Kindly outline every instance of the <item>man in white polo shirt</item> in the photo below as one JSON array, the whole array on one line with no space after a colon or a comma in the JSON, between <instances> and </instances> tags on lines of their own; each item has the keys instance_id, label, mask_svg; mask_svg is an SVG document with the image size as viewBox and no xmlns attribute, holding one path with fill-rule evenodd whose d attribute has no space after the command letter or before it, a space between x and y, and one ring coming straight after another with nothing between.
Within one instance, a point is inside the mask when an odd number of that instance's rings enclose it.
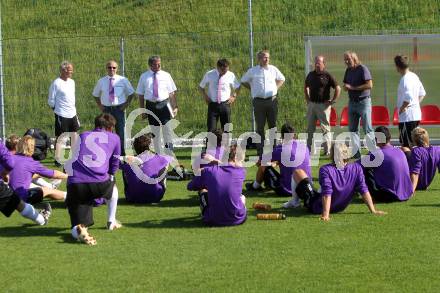
<instances>
[{"instance_id":1,"label":"man in white polo shirt","mask_svg":"<svg viewBox=\"0 0 440 293\"><path fill-rule=\"evenodd\" d=\"M398 97L397 106L399 110L399 139L403 147L410 147L412 141L411 134L412 130L418 126L421 119L421 112L420 103L425 97L426 93L422 83L417 75L409 70L409 62L407 57L403 55L397 55L394 59L396 69L401 76L401 78L398 87Z\"/></svg>"},{"instance_id":2,"label":"man in white polo shirt","mask_svg":"<svg viewBox=\"0 0 440 293\"><path fill-rule=\"evenodd\" d=\"M228 131L224 129L224 125L231 122L231 105L235 100L240 88L240 84L236 78L235 74L229 70L230 62L226 59L219 59L217 62L217 68L209 71L205 74L202 81L200 82L199 89L205 100L208 105L207 124L208 132L212 132L216 129L217 121L220 120L222 130L226 132ZM206 87L208 87L208 91L206 93Z\"/></svg>"},{"instance_id":3,"label":"man in white polo shirt","mask_svg":"<svg viewBox=\"0 0 440 293\"><path fill-rule=\"evenodd\" d=\"M75 103L75 82L71 78L73 74L73 64L68 61L63 61L60 66L60 77L54 80L49 88L48 103L55 115L55 136L57 137L66 132L78 132L80 125L77 115ZM61 147L57 146L56 149L55 158L60 158ZM60 164L55 160L55 165L60 166Z\"/></svg>"},{"instance_id":4,"label":"man in white polo shirt","mask_svg":"<svg viewBox=\"0 0 440 293\"><path fill-rule=\"evenodd\" d=\"M121 154L125 156L125 109L129 106L134 94L134 90L129 80L123 76L117 74L118 65L115 60L109 60L106 65L108 75L98 80L92 94L95 98L97 104L100 110L105 113L110 113L116 120L116 125L115 129L121 141Z\"/></svg>"},{"instance_id":5,"label":"man in white polo shirt","mask_svg":"<svg viewBox=\"0 0 440 293\"><path fill-rule=\"evenodd\" d=\"M171 131L166 124L169 120L177 115L178 107L177 108L176 94L177 88L170 74L167 72L161 70L161 60L159 56L151 56L148 60L149 70L143 73L140 77L137 87L136 92L139 98L139 108L145 108L153 113L156 117L149 115L144 115L143 118L148 118L149 124L152 126L161 126L162 133L166 148L173 150Z\"/></svg>"},{"instance_id":6,"label":"man in white polo shirt","mask_svg":"<svg viewBox=\"0 0 440 293\"><path fill-rule=\"evenodd\" d=\"M283 74L274 66L269 64L270 60L270 53L266 50L262 50L257 54L259 65L250 68L242 78L241 82L243 86L250 89L253 100L253 106L256 125L256 132L261 136L261 143L257 144L257 151L260 156L262 153L265 136L264 135L264 127L267 119L269 129L276 127L278 104L277 96L279 88L283 85L285 78Z\"/></svg>"}]
</instances>

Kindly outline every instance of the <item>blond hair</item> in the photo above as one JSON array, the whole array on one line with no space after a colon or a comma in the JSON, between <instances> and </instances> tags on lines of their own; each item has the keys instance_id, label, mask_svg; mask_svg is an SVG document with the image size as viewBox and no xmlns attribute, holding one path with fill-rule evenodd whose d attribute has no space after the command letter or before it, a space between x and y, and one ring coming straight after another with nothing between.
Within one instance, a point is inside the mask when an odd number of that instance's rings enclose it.
<instances>
[{"instance_id":1,"label":"blond hair","mask_svg":"<svg viewBox=\"0 0 440 293\"><path fill-rule=\"evenodd\" d=\"M26 156L31 156L34 154L35 144L35 140L32 136L28 135L26 135L18 142L17 149L17 153L22 154Z\"/></svg>"},{"instance_id":2,"label":"blond hair","mask_svg":"<svg viewBox=\"0 0 440 293\"><path fill-rule=\"evenodd\" d=\"M425 147L429 146L429 136L428 132L424 128L418 127L416 127L416 128L412 130L411 135L413 145L420 147Z\"/></svg>"},{"instance_id":3,"label":"blond hair","mask_svg":"<svg viewBox=\"0 0 440 293\"><path fill-rule=\"evenodd\" d=\"M335 142L337 143L332 144L332 146L330 152L330 157L338 169L342 169L348 162L351 156L350 150L349 149L345 143Z\"/></svg>"},{"instance_id":4,"label":"blond hair","mask_svg":"<svg viewBox=\"0 0 440 293\"><path fill-rule=\"evenodd\" d=\"M350 50L344 52L344 56L348 56L352 58L355 66L357 66L361 64L361 62L358 57L356 53L357 52L352 51L348 51Z\"/></svg>"}]
</instances>

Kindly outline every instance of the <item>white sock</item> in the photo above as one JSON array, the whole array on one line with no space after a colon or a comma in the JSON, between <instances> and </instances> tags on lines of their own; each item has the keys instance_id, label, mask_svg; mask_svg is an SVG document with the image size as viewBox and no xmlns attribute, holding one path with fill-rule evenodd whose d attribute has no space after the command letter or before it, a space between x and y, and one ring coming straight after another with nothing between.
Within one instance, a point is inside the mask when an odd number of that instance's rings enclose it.
<instances>
[{"instance_id":1,"label":"white sock","mask_svg":"<svg viewBox=\"0 0 440 293\"><path fill-rule=\"evenodd\" d=\"M64 192L63 195L64 196L63 201L65 201L66 200L67 192Z\"/></svg>"},{"instance_id":2,"label":"white sock","mask_svg":"<svg viewBox=\"0 0 440 293\"><path fill-rule=\"evenodd\" d=\"M292 196L292 201L298 201L300 200L296 192L296 190L297 184L293 178L292 178L291 182Z\"/></svg>"},{"instance_id":3,"label":"white sock","mask_svg":"<svg viewBox=\"0 0 440 293\"><path fill-rule=\"evenodd\" d=\"M260 188L261 186L261 184L256 181L254 181L253 184L253 188L256 189Z\"/></svg>"},{"instance_id":4,"label":"white sock","mask_svg":"<svg viewBox=\"0 0 440 293\"><path fill-rule=\"evenodd\" d=\"M51 188L53 188L52 184L47 181L43 178L39 177L39 178L32 180L33 183L39 186Z\"/></svg>"},{"instance_id":5,"label":"white sock","mask_svg":"<svg viewBox=\"0 0 440 293\"><path fill-rule=\"evenodd\" d=\"M40 225L44 225L45 222L43 216L35 210L33 206L29 204L25 203L25 205L24 209L20 213L22 216L31 220Z\"/></svg>"},{"instance_id":6,"label":"white sock","mask_svg":"<svg viewBox=\"0 0 440 293\"><path fill-rule=\"evenodd\" d=\"M78 239L79 233L78 235L77 226L74 226L71 230L71 234L74 239Z\"/></svg>"},{"instance_id":7,"label":"white sock","mask_svg":"<svg viewBox=\"0 0 440 293\"><path fill-rule=\"evenodd\" d=\"M108 222L112 222L112 223L116 221L116 215L118 196L118 190L115 184L114 186L111 199L107 200L106 199L107 209Z\"/></svg>"}]
</instances>

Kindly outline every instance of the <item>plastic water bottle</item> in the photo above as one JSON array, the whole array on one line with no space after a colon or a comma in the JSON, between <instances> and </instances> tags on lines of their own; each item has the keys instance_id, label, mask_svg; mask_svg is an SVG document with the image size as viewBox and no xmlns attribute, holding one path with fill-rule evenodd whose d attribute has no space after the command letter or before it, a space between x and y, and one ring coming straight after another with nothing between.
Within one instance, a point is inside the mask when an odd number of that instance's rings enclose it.
<instances>
[{"instance_id":1,"label":"plastic water bottle","mask_svg":"<svg viewBox=\"0 0 440 293\"><path fill-rule=\"evenodd\" d=\"M284 220L286 219L286 215L282 213L259 213L261 214L257 214L257 220Z\"/></svg>"},{"instance_id":2,"label":"plastic water bottle","mask_svg":"<svg viewBox=\"0 0 440 293\"><path fill-rule=\"evenodd\" d=\"M256 202L251 206L256 210L268 211L271 210L271 206L272 205L263 203L257 202Z\"/></svg>"}]
</instances>

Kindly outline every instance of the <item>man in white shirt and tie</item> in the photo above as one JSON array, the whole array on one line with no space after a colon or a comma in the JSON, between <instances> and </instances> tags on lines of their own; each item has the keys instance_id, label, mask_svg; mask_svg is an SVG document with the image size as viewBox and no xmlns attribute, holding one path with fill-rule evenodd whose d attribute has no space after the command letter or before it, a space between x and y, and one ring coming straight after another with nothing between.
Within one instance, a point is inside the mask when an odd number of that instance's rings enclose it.
<instances>
[{"instance_id":1,"label":"man in white shirt and tie","mask_svg":"<svg viewBox=\"0 0 440 293\"><path fill-rule=\"evenodd\" d=\"M277 96L279 88L283 85L285 78L283 74L274 66L269 64L270 60L270 55L268 50L262 50L257 54L259 65L250 68L241 79L241 84L245 87L251 90L251 93L253 101L253 107L256 125L256 132L261 136L261 143L257 144L257 151L260 156L262 154L264 141L265 137L264 132L264 127L267 119L269 129L275 128L277 119L278 107L278 103Z\"/></svg>"},{"instance_id":2,"label":"man in white shirt and tie","mask_svg":"<svg viewBox=\"0 0 440 293\"><path fill-rule=\"evenodd\" d=\"M80 125L77 115L75 100L75 82L71 78L73 74L73 64L68 61L63 61L60 66L60 77L54 80L49 88L48 103L50 107L54 112L55 118L55 136L58 138L63 132L78 132ZM61 157L62 146L57 143L56 147L55 156L56 159ZM59 162L55 161L55 166L62 166Z\"/></svg>"},{"instance_id":3,"label":"man in white shirt and tie","mask_svg":"<svg viewBox=\"0 0 440 293\"><path fill-rule=\"evenodd\" d=\"M209 71L205 74L199 85L199 89L205 100L208 105L207 124L208 132L212 132L216 129L217 121L220 119L221 129L226 132L229 130L223 128L226 124L231 122L231 105L235 100L240 88L240 84L236 78L235 74L229 70L230 62L226 59L219 59L217 62L217 68ZM206 86L208 90L206 93Z\"/></svg>"},{"instance_id":4,"label":"man in white shirt and tie","mask_svg":"<svg viewBox=\"0 0 440 293\"><path fill-rule=\"evenodd\" d=\"M176 94L177 88L170 74L167 72L161 70L161 61L160 56L151 56L148 60L149 70L143 73L140 77L137 87L136 92L139 98L139 108L145 108L153 113L156 117L149 115L144 115L143 118L148 118L149 124L152 126L161 126L165 145L169 150L173 150L171 131L166 124L169 120L177 115L178 107L177 108Z\"/></svg>"},{"instance_id":5,"label":"man in white shirt and tie","mask_svg":"<svg viewBox=\"0 0 440 293\"><path fill-rule=\"evenodd\" d=\"M117 74L118 65L115 60L110 60L106 63L106 67L108 75L98 80L92 94L95 98L97 104L100 110L105 113L110 113L116 120L116 125L115 129L121 141L121 154L125 156L125 110L129 105L134 95L134 89L128 79Z\"/></svg>"}]
</instances>

